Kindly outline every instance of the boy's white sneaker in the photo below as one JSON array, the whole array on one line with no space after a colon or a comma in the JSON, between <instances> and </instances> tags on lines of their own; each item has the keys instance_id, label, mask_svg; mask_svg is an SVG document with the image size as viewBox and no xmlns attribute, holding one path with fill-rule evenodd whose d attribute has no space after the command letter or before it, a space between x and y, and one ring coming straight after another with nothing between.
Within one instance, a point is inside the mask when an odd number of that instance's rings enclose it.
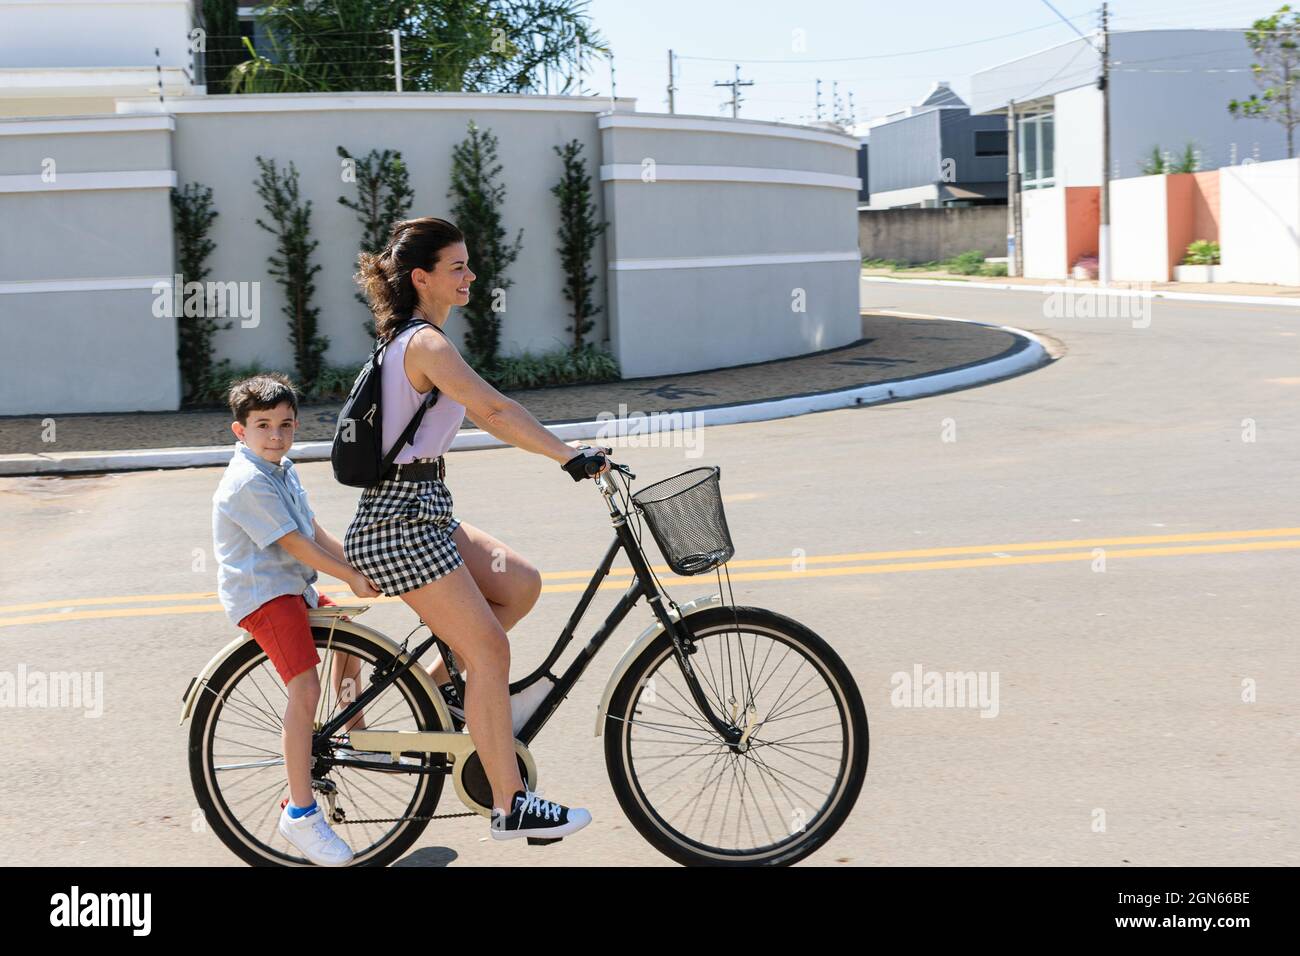
<instances>
[{"instance_id":1,"label":"boy's white sneaker","mask_svg":"<svg viewBox=\"0 0 1300 956\"><path fill-rule=\"evenodd\" d=\"M281 814L278 825L279 833L312 863L323 866L341 866L350 863L355 855L346 842L333 831L319 805L307 815L296 818L290 817L287 804Z\"/></svg>"}]
</instances>

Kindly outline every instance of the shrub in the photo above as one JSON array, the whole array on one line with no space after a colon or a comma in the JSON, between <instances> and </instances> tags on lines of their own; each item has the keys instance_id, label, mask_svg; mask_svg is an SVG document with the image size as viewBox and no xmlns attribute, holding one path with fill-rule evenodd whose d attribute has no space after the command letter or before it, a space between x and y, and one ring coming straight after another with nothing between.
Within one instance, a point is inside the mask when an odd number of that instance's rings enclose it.
<instances>
[{"instance_id":1,"label":"shrub","mask_svg":"<svg viewBox=\"0 0 1300 956\"><path fill-rule=\"evenodd\" d=\"M492 368L474 366L476 371L497 389L514 390L558 385L595 383L618 380L621 376L617 362L612 355L588 342L578 349L562 348L538 355L526 352L517 357L499 357ZM324 402L343 399L347 396L360 370L360 365L330 366L323 366L312 387L300 388L300 398L306 402ZM234 365L228 358L217 363L207 391L195 399L206 404L223 404L230 385L240 380L269 370L260 364Z\"/></svg>"},{"instance_id":2,"label":"shrub","mask_svg":"<svg viewBox=\"0 0 1300 956\"><path fill-rule=\"evenodd\" d=\"M177 247L177 261L184 282L207 280L207 257L217 248L208 235L213 222L218 215L212 204L212 189L197 183L188 183L182 188L172 190L171 198ZM207 301L201 315L192 317L177 315L178 357L183 387L183 404L191 404L210 391L212 376L216 374L214 337L217 331L231 329L233 322L219 323L213 317Z\"/></svg>"},{"instance_id":3,"label":"shrub","mask_svg":"<svg viewBox=\"0 0 1300 956\"><path fill-rule=\"evenodd\" d=\"M1207 240L1195 240L1189 244L1182 265L1215 265L1220 264L1220 247L1218 242Z\"/></svg>"},{"instance_id":4,"label":"shrub","mask_svg":"<svg viewBox=\"0 0 1300 956\"><path fill-rule=\"evenodd\" d=\"M984 254L976 250L969 250L954 257L947 262L947 271L952 274L965 275L980 275L984 267Z\"/></svg>"},{"instance_id":5,"label":"shrub","mask_svg":"<svg viewBox=\"0 0 1300 956\"><path fill-rule=\"evenodd\" d=\"M506 187L498 178L503 166L497 161L497 138L470 119L467 138L453 147L451 185L447 195L454 200L450 218L464 234L468 253L479 279L471 285L469 302L461 310L468 324L465 341L470 358L478 365L493 367L498 360L505 292L513 283L505 274L519 254L522 244L522 227L513 242L509 241L504 224Z\"/></svg>"},{"instance_id":6,"label":"shrub","mask_svg":"<svg viewBox=\"0 0 1300 956\"><path fill-rule=\"evenodd\" d=\"M309 402L340 400L347 396L361 368L360 364L353 366L322 366L313 386L305 387L295 382L301 400ZM214 365L214 371L204 392L196 397L196 403L221 405L225 403L227 391L234 382L272 370L260 364L235 365L228 359L224 359Z\"/></svg>"},{"instance_id":7,"label":"shrub","mask_svg":"<svg viewBox=\"0 0 1300 956\"><path fill-rule=\"evenodd\" d=\"M620 376L618 365L613 356L590 343L585 343L579 348L563 348L538 355L527 353L513 357L499 357L492 368L475 368L483 378L502 391L568 384L589 383L618 380Z\"/></svg>"},{"instance_id":8,"label":"shrub","mask_svg":"<svg viewBox=\"0 0 1300 956\"><path fill-rule=\"evenodd\" d=\"M383 250L393 227L407 216L414 194L409 182L409 175L400 152L386 149L381 152L373 149L362 159L357 160L341 145L337 145L337 153L341 158L352 162L358 197L355 201L339 195L338 202L356 213L363 229L360 250L375 255ZM364 320L363 326L370 337L375 339L376 331L372 315ZM368 309L367 298L358 290L353 297Z\"/></svg>"},{"instance_id":9,"label":"shrub","mask_svg":"<svg viewBox=\"0 0 1300 956\"><path fill-rule=\"evenodd\" d=\"M294 353L297 379L309 391L322 369L329 338L318 333L319 308L311 304L315 292L314 277L322 267L311 262L311 257L319 242L311 238L311 200L301 199L298 171L291 160L286 173L278 170L274 159L264 160L260 155L255 157L261 175L255 185L273 225L257 217L256 224L277 238L276 255L271 256L268 271L283 288L285 301L282 311L286 317Z\"/></svg>"},{"instance_id":10,"label":"shrub","mask_svg":"<svg viewBox=\"0 0 1300 956\"><path fill-rule=\"evenodd\" d=\"M558 232L561 243L558 249L565 278L564 293L572 308L570 314L574 324L566 328L574 334L573 347L577 351L585 344L584 336L594 328L592 317L600 313L601 308L592 302L592 295L597 286L597 278L591 271L592 249L596 241L606 230L608 224L598 220L598 210L592 195L591 178L581 157L582 144L575 138L561 147L552 147L563 162L563 177L551 190L559 202L561 224Z\"/></svg>"}]
</instances>

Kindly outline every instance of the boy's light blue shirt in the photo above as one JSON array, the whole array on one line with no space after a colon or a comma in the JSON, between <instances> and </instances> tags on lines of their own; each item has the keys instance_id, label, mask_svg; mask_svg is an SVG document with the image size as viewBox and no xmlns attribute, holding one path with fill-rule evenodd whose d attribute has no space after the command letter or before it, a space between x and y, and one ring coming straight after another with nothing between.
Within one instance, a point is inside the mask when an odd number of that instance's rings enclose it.
<instances>
[{"instance_id":1,"label":"boy's light blue shirt","mask_svg":"<svg viewBox=\"0 0 1300 956\"><path fill-rule=\"evenodd\" d=\"M313 586L319 575L275 543L280 537L295 530L314 540L314 515L292 462L286 455L278 466L260 457L241 440L213 496L212 514L214 553L218 566L218 595L227 616L235 625L267 601L284 594L302 594L310 607L318 607L318 596Z\"/></svg>"}]
</instances>

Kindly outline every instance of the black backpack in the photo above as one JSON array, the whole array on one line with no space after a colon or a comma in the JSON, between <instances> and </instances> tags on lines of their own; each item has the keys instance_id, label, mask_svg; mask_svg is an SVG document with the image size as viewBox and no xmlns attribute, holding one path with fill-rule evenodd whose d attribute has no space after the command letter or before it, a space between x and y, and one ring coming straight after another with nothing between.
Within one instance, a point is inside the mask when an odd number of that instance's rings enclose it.
<instances>
[{"instance_id":1,"label":"black backpack","mask_svg":"<svg viewBox=\"0 0 1300 956\"><path fill-rule=\"evenodd\" d=\"M437 401L438 391L436 385L387 454L383 454L382 422L383 418L381 376L383 354L390 343L413 325L422 323L438 328L435 324L421 318L414 318L404 323L388 338L378 343L358 375L340 412L331 451L331 462L336 480L347 486L368 488L378 484L399 453L412 439L426 412Z\"/></svg>"}]
</instances>

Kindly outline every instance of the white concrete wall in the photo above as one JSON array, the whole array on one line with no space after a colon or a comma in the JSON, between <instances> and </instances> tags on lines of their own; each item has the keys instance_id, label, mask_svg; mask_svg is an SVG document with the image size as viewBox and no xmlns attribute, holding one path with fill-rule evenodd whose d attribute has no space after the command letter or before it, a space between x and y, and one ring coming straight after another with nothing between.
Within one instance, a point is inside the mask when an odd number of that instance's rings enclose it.
<instances>
[{"instance_id":1,"label":"white concrete wall","mask_svg":"<svg viewBox=\"0 0 1300 956\"><path fill-rule=\"evenodd\" d=\"M1102 163L1101 135L1102 129L1102 95L1094 86L1090 85L1058 94L1054 99L1054 126L1055 146L1054 169L1056 184L1060 186L1100 186Z\"/></svg>"},{"instance_id":2,"label":"white concrete wall","mask_svg":"<svg viewBox=\"0 0 1300 956\"><path fill-rule=\"evenodd\" d=\"M1300 159L1220 167L1220 238L1224 281L1300 285Z\"/></svg>"},{"instance_id":3,"label":"white concrete wall","mask_svg":"<svg viewBox=\"0 0 1300 956\"><path fill-rule=\"evenodd\" d=\"M1112 277L1118 280L1164 282L1169 281L1168 248L1168 191L1167 176L1151 175L1111 181L1110 189Z\"/></svg>"},{"instance_id":4,"label":"white concrete wall","mask_svg":"<svg viewBox=\"0 0 1300 956\"><path fill-rule=\"evenodd\" d=\"M1060 188L1026 190L1021 193L1023 242L1023 264L1025 276L1035 278L1065 278L1067 274L1065 262L1066 256L1065 191Z\"/></svg>"},{"instance_id":5,"label":"white concrete wall","mask_svg":"<svg viewBox=\"0 0 1300 956\"><path fill-rule=\"evenodd\" d=\"M152 283L175 272L170 189L175 181L171 151L174 123L169 115L55 120L35 119L0 122L0 273L0 415L76 413L106 411L163 411L175 409L180 399L176 320L154 317Z\"/></svg>"},{"instance_id":6,"label":"white concrete wall","mask_svg":"<svg viewBox=\"0 0 1300 956\"><path fill-rule=\"evenodd\" d=\"M761 121L618 113L600 116L603 196L610 229L606 232L610 340L624 377L659 375L770 360L849 344L861 335L857 291L861 257L857 238L857 140L835 132ZM646 179L647 161L653 159L655 176Z\"/></svg>"},{"instance_id":7,"label":"white concrete wall","mask_svg":"<svg viewBox=\"0 0 1300 956\"><path fill-rule=\"evenodd\" d=\"M129 0L3 0L0 4L0 67L7 69L25 68L154 66L157 46L164 66L192 66L188 35L195 19L191 0Z\"/></svg>"},{"instance_id":8,"label":"white concrete wall","mask_svg":"<svg viewBox=\"0 0 1300 956\"><path fill-rule=\"evenodd\" d=\"M260 288L259 321L216 333L217 358L294 370L282 292L267 270L276 242L254 222L266 215L255 190L257 154L296 165L303 197L312 201L316 304L330 365L359 365L371 347L353 279L361 226L336 197L356 192L342 181L338 143L359 156L372 148L399 148L409 165L416 196L409 215L447 215L451 152L471 119L498 135L508 234L524 229L522 254L512 267L501 341L503 355L560 348L571 340L563 267L555 250L560 211L550 191L563 169L551 146L579 138L607 233L592 257L600 312L588 340L611 349L627 378L765 361L842 346L859 337L856 140L837 132L771 122L635 113L626 99L610 114L608 101L573 96L361 93L191 97L168 102L169 114L159 115L153 98L120 99L108 118L0 120L0 222L22 224L0 232L0 414L154 410L177 407L176 320L153 317L153 281L172 277L175 264L168 188L196 182L212 188L216 211L207 280ZM59 355L71 378L50 376L48 355ZM448 335L460 342L466 320L454 309ZM38 175L46 158L56 160L57 180L48 184ZM652 158L655 177L642 178Z\"/></svg>"}]
</instances>

